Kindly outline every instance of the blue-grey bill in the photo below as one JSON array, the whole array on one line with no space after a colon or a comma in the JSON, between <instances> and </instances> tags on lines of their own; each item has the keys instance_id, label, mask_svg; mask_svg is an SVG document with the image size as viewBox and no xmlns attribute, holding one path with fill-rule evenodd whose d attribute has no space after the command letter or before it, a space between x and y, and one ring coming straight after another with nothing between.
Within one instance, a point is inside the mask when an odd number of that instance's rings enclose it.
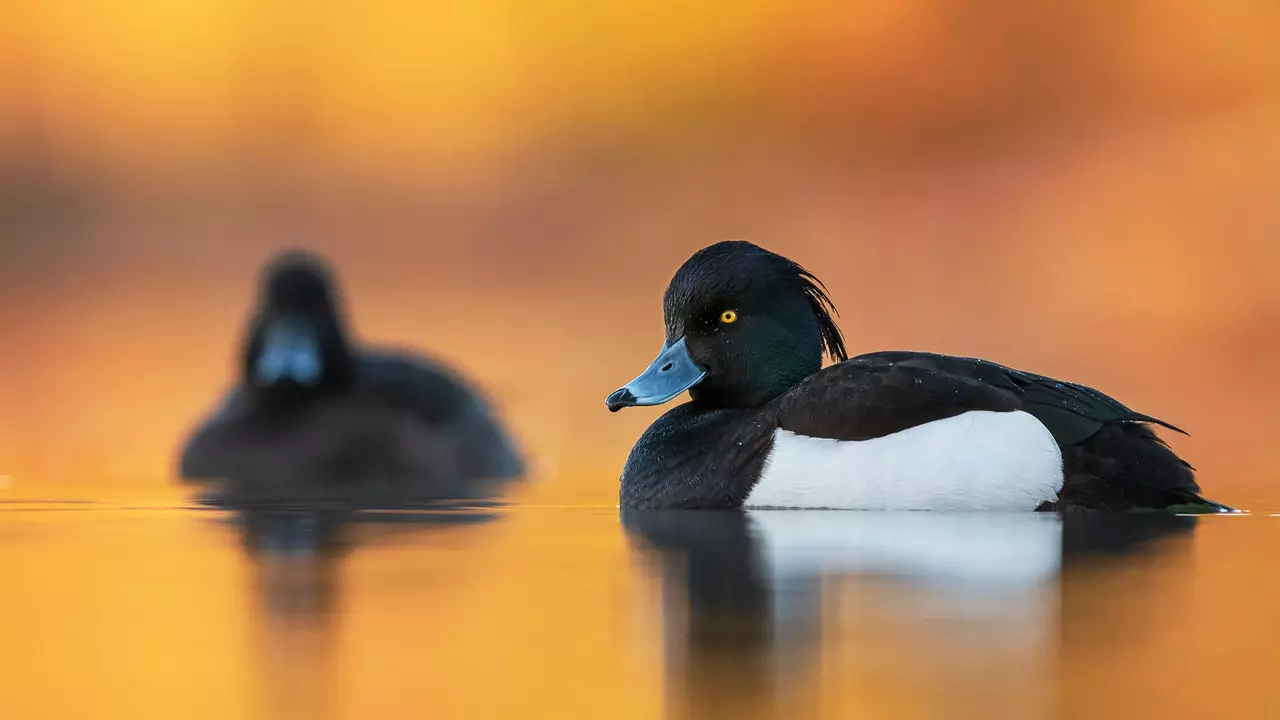
<instances>
[{"instance_id":1,"label":"blue-grey bill","mask_svg":"<svg viewBox=\"0 0 1280 720\"><path fill-rule=\"evenodd\" d=\"M610 395L606 401L609 411L615 412L625 407L661 405L673 399L705 378L706 370L695 363L687 351L685 340L681 339L666 345L657 357L642 374Z\"/></svg>"},{"instance_id":2,"label":"blue-grey bill","mask_svg":"<svg viewBox=\"0 0 1280 720\"><path fill-rule=\"evenodd\" d=\"M254 366L254 374L259 385L269 386L288 380L302 386L312 386L319 382L321 371L321 357L319 343L313 330L303 321L283 319L274 321L264 329L261 348Z\"/></svg>"}]
</instances>

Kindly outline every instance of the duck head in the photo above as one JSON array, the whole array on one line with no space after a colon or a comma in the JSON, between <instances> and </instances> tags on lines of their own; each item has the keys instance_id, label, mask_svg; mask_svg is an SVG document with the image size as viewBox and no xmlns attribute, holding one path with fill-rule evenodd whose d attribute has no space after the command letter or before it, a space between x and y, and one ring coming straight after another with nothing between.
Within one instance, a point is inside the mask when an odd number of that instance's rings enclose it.
<instances>
[{"instance_id":1,"label":"duck head","mask_svg":"<svg viewBox=\"0 0 1280 720\"><path fill-rule=\"evenodd\" d=\"M838 362L847 358L842 336L833 319L834 308L821 282L797 263L746 241L726 241L704 248L687 260L677 271L663 297L666 340L658 356L641 375L606 398L611 412L625 407L664 404L688 390L694 403L711 408L762 406L821 368L824 351Z\"/></svg>"},{"instance_id":2,"label":"duck head","mask_svg":"<svg viewBox=\"0 0 1280 720\"><path fill-rule=\"evenodd\" d=\"M354 362L340 315L330 271L322 259L307 251L291 250L276 256L264 267L256 310L244 347L242 362L243 383L251 392L270 397L303 397L347 387L353 381Z\"/></svg>"}]
</instances>

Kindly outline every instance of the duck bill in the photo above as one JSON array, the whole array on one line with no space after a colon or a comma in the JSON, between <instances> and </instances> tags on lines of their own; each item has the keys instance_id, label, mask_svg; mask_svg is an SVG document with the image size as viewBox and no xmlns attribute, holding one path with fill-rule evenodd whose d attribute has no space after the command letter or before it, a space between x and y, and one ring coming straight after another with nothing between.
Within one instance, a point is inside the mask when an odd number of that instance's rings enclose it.
<instances>
[{"instance_id":1,"label":"duck bill","mask_svg":"<svg viewBox=\"0 0 1280 720\"><path fill-rule=\"evenodd\" d=\"M261 346L253 365L254 379L259 386L270 387L286 381L305 387L315 385L320 379L322 363L318 337L313 327L304 320L296 318L277 318L269 322L261 331Z\"/></svg>"},{"instance_id":2,"label":"duck bill","mask_svg":"<svg viewBox=\"0 0 1280 720\"><path fill-rule=\"evenodd\" d=\"M706 370L695 363L687 351L685 340L681 338L675 342L666 344L657 357L642 374L610 395L606 401L609 411L615 412L625 407L636 406L651 406L664 404L700 382L706 376Z\"/></svg>"}]
</instances>

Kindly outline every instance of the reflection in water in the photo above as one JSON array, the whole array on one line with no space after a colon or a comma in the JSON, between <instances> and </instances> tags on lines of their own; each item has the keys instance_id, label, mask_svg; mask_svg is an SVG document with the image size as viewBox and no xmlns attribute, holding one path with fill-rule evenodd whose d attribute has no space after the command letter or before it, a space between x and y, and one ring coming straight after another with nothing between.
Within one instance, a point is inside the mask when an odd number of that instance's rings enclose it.
<instances>
[{"instance_id":1,"label":"reflection in water","mask_svg":"<svg viewBox=\"0 0 1280 720\"><path fill-rule=\"evenodd\" d=\"M462 525L485 523L498 519L499 501L477 501L469 503L436 502L430 505L415 505L398 510L376 511L347 508L295 506L272 506L245 508L230 516L245 550L255 557L267 556L276 557L295 555L340 555L352 549L355 545L389 541L404 535L439 526L456 527Z\"/></svg>"},{"instance_id":2,"label":"reflection in water","mask_svg":"<svg viewBox=\"0 0 1280 720\"><path fill-rule=\"evenodd\" d=\"M333 541L307 552L296 527L279 533L272 517L211 523L210 512L176 508L22 504L0 507L0 563L11 580L0 595L2 717L147 718L376 718L418 715L449 718L596 717L643 720L661 717L910 718L1007 718L1218 717L1227 701L1230 717L1279 717L1280 585L1273 581L1280 550L1280 519L1255 515L1193 518L885 515L874 513L627 513L620 524L617 509L513 507L495 511L501 522L483 522L487 513L372 514L369 522L338 522Z\"/></svg>"},{"instance_id":3,"label":"reflection in water","mask_svg":"<svg viewBox=\"0 0 1280 720\"><path fill-rule=\"evenodd\" d=\"M1054 716L1059 683L1061 634L1067 626L1060 594L1071 577L1087 583L1092 565L1123 560L1163 537L1192 531L1196 518L1166 516L1081 516L911 513L624 511L622 521L643 556L657 561L664 592L664 633L671 716L700 718L738 716L794 717L828 713L823 685L832 685L841 697L860 696L873 707L877 698L913 699L923 712L958 709L967 698L976 707L1017 708L1017 717Z\"/></svg>"},{"instance_id":4,"label":"reflection in water","mask_svg":"<svg viewBox=\"0 0 1280 720\"><path fill-rule=\"evenodd\" d=\"M337 716L339 676L337 643L340 636L339 557L330 551L312 554L275 555L266 552L256 557L251 570L252 613L251 642L256 646L254 674L265 717L324 718Z\"/></svg>"},{"instance_id":5,"label":"reflection in water","mask_svg":"<svg viewBox=\"0 0 1280 720\"><path fill-rule=\"evenodd\" d=\"M251 558L253 618L252 641L257 647L257 675L266 718L325 718L342 716L339 640L342 633L341 568L343 558L362 544L409 540L408 535L493 521L500 516L492 512L443 509L435 512L423 511L396 513L347 513L293 510L243 510L234 517L243 548Z\"/></svg>"},{"instance_id":6,"label":"reflection in water","mask_svg":"<svg viewBox=\"0 0 1280 720\"><path fill-rule=\"evenodd\" d=\"M762 711L779 695L777 686L785 664L777 662L803 646L818 620L816 613L804 612L790 616L810 626L787 625L777 611L776 587L770 578L748 515L737 511L705 511L693 510L639 511L624 508L621 517L628 532L643 539L657 551L662 578L665 667L673 692L680 696L668 706L668 714L686 717L710 717L713 710L726 716ZM814 606L813 587L793 587L792 605Z\"/></svg>"}]
</instances>

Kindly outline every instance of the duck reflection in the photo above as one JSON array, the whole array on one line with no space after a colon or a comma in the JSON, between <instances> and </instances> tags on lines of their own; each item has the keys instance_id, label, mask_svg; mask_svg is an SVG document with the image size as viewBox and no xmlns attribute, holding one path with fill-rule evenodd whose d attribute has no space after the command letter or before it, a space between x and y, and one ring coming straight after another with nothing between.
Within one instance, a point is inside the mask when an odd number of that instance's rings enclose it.
<instances>
[{"instance_id":1,"label":"duck reflection","mask_svg":"<svg viewBox=\"0 0 1280 720\"><path fill-rule=\"evenodd\" d=\"M976 708L1015 707L1019 717L1054 716L1060 647L1067 623L1061 599L1065 582L1084 583L1105 567L1144 556L1167 560L1190 547L1170 540L1191 535L1197 518L1162 515L1103 515L884 513L765 511L623 511L622 519L639 559L661 576L670 715L680 717L807 717L869 710L882 698L916 705L924 715L959 711L941 704L968 696ZM859 702L845 709L831 704Z\"/></svg>"},{"instance_id":2,"label":"duck reflection","mask_svg":"<svg viewBox=\"0 0 1280 720\"><path fill-rule=\"evenodd\" d=\"M241 509L227 520L237 532L249 562L252 644L256 651L253 665L259 684L264 717L299 718L342 717L342 672L339 639L342 635L343 612L342 581L344 560L358 548L425 539L421 536L497 521L498 513L481 509L443 508L396 513L342 512L271 508Z\"/></svg>"},{"instance_id":3,"label":"duck reflection","mask_svg":"<svg viewBox=\"0 0 1280 720\"><path fill-rule=\"evenodd\" d=\"M328 544L313 552L297 552L297 535L314 532L310 527L303 531L297 518L250 518L242 528L251 560L251 646L255 651L252 669L258 681L260 701L264 717L339 717L340 699L337 643L341 634L340 559L339 544ZM273 548L292 548L283 553Z\"/></svg>"}]
</instances>

